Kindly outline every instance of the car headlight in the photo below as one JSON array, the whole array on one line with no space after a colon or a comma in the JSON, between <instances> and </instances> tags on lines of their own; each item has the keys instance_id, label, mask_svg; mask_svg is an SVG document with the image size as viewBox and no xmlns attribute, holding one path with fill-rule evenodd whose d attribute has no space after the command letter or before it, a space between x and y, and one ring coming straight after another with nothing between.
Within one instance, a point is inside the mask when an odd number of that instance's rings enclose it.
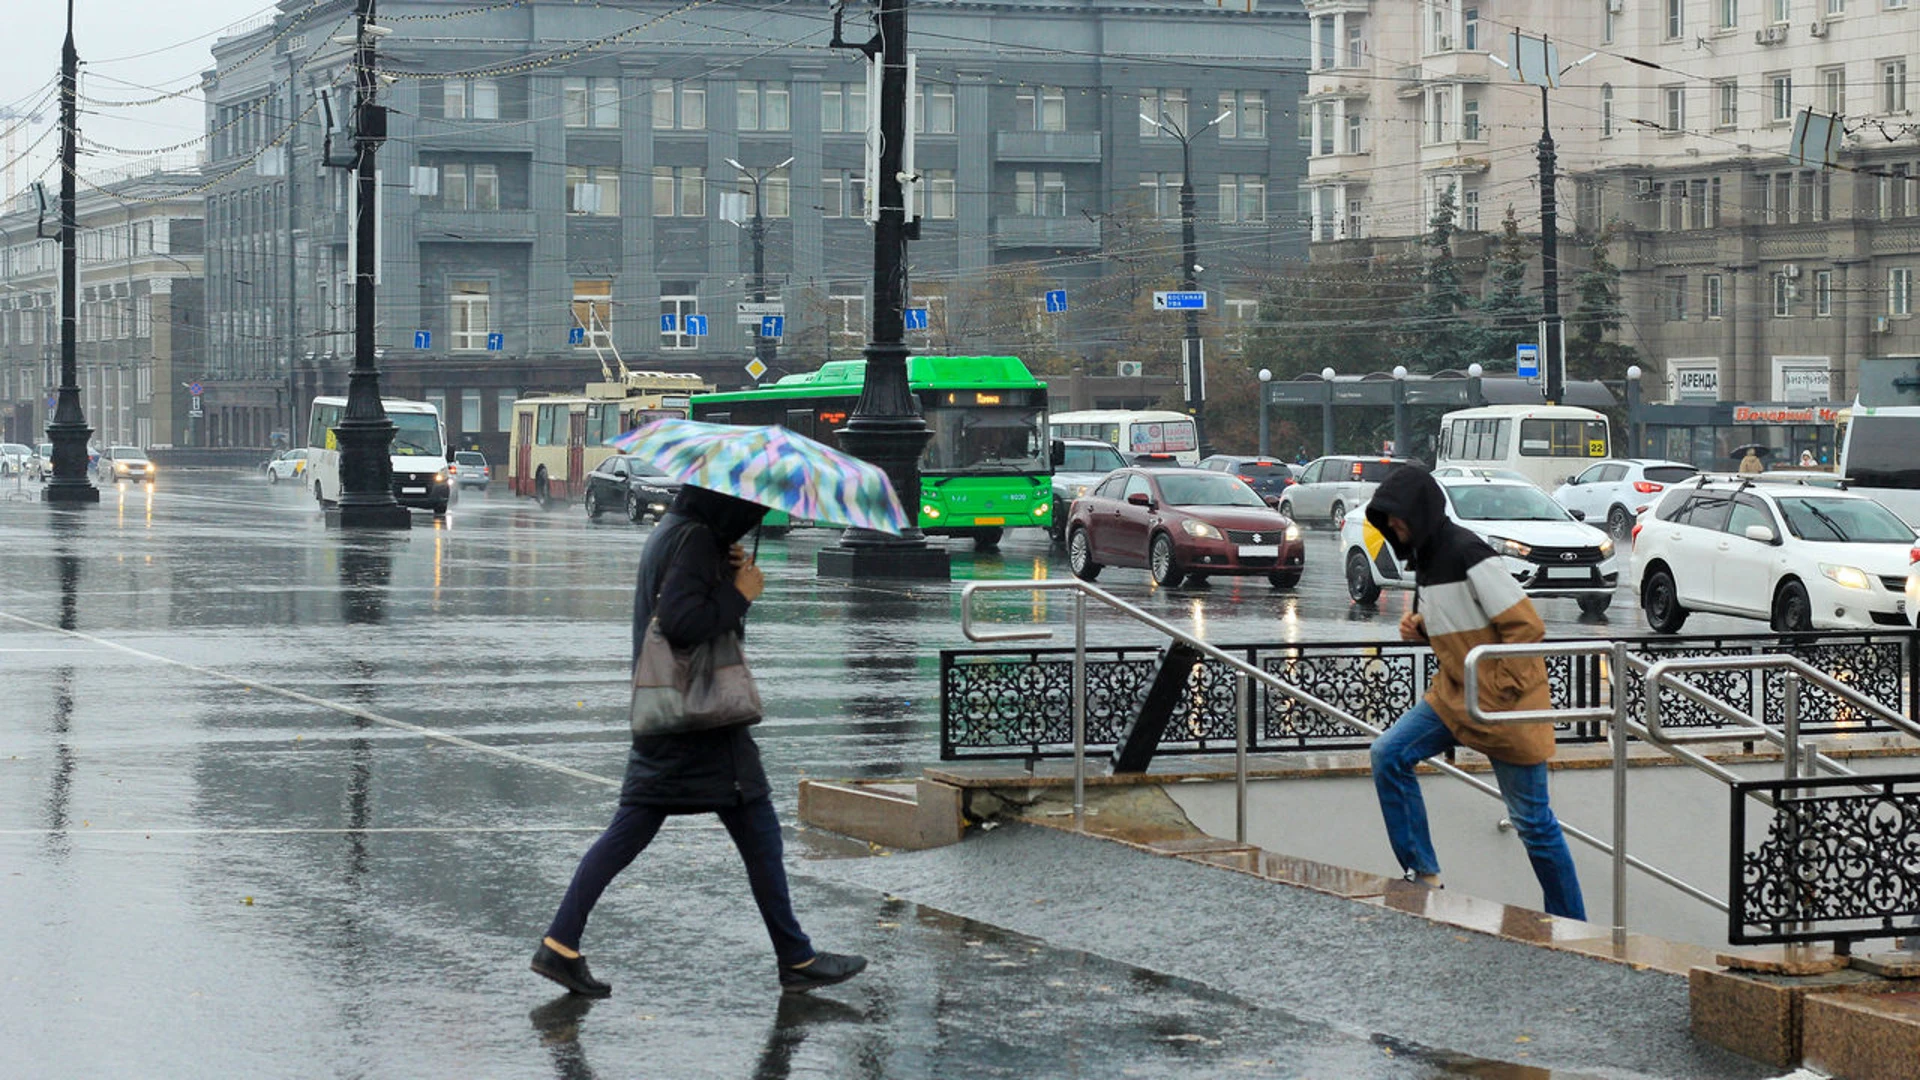
<instances>
[{"instance_id":1,"label":"car headlight","mask_svg":"<svg viewBox=\"0 0 1920 1080\"><path fill-rule=\"evenodd\" d=\"M1609 539L1603 539L1598 548L1600 555L1603 560L1612 556L1614 552L1615 546L1613 540Z\"/></svg>"},{"instance_id":2,"label":"car headlight","mask_svg":"<svg viewBox=\"0 0 1920 1080\"><path fill-rule=\"evenodd\" d=\"M1494 551L1503 555L1518 558L1526 558L1531 552L1531 546L1511 539L1500 537L1488 537L1487 541Z\"/></svg>"},{"instance_id":3,"label":"car headlight","mask_svg":"<svg viewBox=\"0 0 1920 1080\"><path fill-rule=\"evenodd\" d=\"M1289 524L1284 534L1285 540L1289 542L1299 541L1302 537L1302 529L1296 524Z\"/></svg>"},{"instance_id":4,"label":"car headlight","mask_svg":"<svg viewBox=\"0 0 1920 1080\"><path fill-rule=\"evenodd\" d=\"M116 462L114 468L117 473L127 473L129 468L127 464L123 462Z\"/></svg>"},{"instance_id":5,"label":"car headlight","mask_svg":"<svg viewBox=\"0 0 1920 1080\"><path fill-rule=\"evenodd\" d=\"M1182 528L1188 535L1198 538L1222 540L1225 538L1218 529L1212 525L1195 519L1187 518L1181 521Z\"/></svg>"},{"instance_id":6,"label":"car headlight","mask_svg":"<svg viewBox=\"0 0 1920 1080\"><path fill-rule=\"evenodd\" d=\"M448 472L444 470L436 471L433 478L435 482L442 482L448 480Z\"/></svg>"},{"instance_id":7,"label":"car headlight","mask_svg":"<svg viewBox=\"0 0 1920 1080\"><path fill-rule=\"evenodd\" d=\"M1085 496L1092 489L1093 485L1089 483L1072 485L1073 497L1077 499Z\"/></svg>"},{"instance_id":8,"label":"car headlight","mask_svg":"<svg viewBox=\"0 0 1920 1080\"><path fill-rule=\"evenodd\" d=\"M1864 571L1857 567L1821 563L1819 567L1823 575L1843 587L1863 590L1871 588L1871 579Z\"/></svg>"}]
</instances>

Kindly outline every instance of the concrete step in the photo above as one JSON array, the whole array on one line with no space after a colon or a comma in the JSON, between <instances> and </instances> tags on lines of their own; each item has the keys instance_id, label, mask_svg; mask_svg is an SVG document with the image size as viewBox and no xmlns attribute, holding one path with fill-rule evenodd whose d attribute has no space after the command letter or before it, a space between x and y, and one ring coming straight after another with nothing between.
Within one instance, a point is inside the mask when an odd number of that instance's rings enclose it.
<instances>
[{"instance_id":1,"label":"concrete step","mask_svg":"<svg viewBox=\"0 0 1920 1080\"><path fill-rule=\"evenodd\" d=\"M1920 1075L1920 987L1888 992L1810 993L1804 1002L1802 1044L1805 1065L1844 1080L1907 1080ZM1902 980L1911 987L1914 980Z\"/></svg>"},{"instance_id":2,"label":"concrete step","mask_svg":"<svg viewBox=\"0 0 1920 1080\"><path fill-rule=\"evenodd\" d=\"M801 781L799 792L799 818L808 825L891 848L919 850L958 843L965 831L964 792L958 787L922 778L916 781Z\"/></svg>"}]
</instances>

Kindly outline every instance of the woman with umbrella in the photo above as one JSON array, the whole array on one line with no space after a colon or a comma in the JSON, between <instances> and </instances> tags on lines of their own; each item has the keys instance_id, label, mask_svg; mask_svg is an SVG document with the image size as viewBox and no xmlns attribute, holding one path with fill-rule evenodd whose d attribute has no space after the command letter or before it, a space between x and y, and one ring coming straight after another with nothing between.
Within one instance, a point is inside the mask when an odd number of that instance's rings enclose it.
<instances>
[{"instance_id":1,"label":"woman with umbrella","mask_svg":"<svg viewBox=\"0 0 1920 1080\"><path fill-rule=\"evenodd\" d=\"M1770 452L1770 448L1761 444L1747 444L1732 451L1732 456L1739 459L1738 472L1742 474L1756 474L1766 471L1762 456Z\"/></svg>"},{"instance_id":2,"label":"woman with umbrella","mask_svg":"<svg viewBox=\"0 0 1920 1080\"><path fill-rule=\"evenodd\" d=\"M669 815L712 811L721 818L746 867L749 883L777 956L779 984L785 992L803 992L851 979L867 966L864 957L816 951L793 913L784 866L781 831L756 743L745 724L714 730L633 738L617 812L608 828L585 853L530 968L581 996L607 997L612 987L592 975L579 948L588 916L607 885L645 849ZM764 575L739 542L766 514L767 507L699 486L686 486L650 537L642 553L634 606L633 659L637 661L647 626L657 616L662 634L679 650L742 631L745 614L764 589Z\"/></svg>"}]
</instances>

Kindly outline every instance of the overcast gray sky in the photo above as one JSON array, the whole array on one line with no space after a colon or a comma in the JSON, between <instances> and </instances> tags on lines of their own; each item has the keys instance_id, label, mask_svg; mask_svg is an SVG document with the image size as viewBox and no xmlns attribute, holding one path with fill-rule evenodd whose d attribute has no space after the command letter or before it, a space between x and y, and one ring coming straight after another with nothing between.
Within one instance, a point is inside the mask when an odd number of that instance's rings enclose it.
<instances>
[{"instance_id":1,"label":"overcast gray sky","mask_svg":"<svg viewBox=\"0 0 1920 1080\"><path fill-rule=\"evenodd\" d=\"M271 0L75 0L75 40L82 63L81 96L115 102L155 98L155 91L193 90L195 77L211 65L210 47L223 29L275 9ZM51 163L57 146L58 96L46 96L55 89L65 28L65 5L58 0L14 0L6 4L5 33L0 48L0 106L24 111L37 107L42 121L15 134L16 153L41 136L47 136L15 175L23 187ZM194 140L204 131L203 100L195 90L182 97L143 107L103 107L81 103L80 127L84 136L123 149L150 149ZM81 172L87 173L124 163L103 155L81 159ZM199 148L195 145L170 156L172 161ZM43 177L52 185L54 173Z\"/></svg>"}]
</instances>

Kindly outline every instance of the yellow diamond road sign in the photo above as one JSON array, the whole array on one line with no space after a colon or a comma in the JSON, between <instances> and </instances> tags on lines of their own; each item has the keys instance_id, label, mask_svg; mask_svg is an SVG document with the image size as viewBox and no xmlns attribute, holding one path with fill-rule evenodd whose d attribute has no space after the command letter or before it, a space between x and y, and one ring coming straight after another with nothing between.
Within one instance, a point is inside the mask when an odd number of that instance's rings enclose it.
<instances>
[{"instance_id":1,"label":"yellow diamond road sign","mask_svg":"<svg viewBox=\"0 0 1920 1080\"><path fill-rule=\"evenodd\" d=\"M756 357L745 366L745 369L752 378L758 380L767 372L768 368L761 360Z\"/></svg>"}]
</instances>

